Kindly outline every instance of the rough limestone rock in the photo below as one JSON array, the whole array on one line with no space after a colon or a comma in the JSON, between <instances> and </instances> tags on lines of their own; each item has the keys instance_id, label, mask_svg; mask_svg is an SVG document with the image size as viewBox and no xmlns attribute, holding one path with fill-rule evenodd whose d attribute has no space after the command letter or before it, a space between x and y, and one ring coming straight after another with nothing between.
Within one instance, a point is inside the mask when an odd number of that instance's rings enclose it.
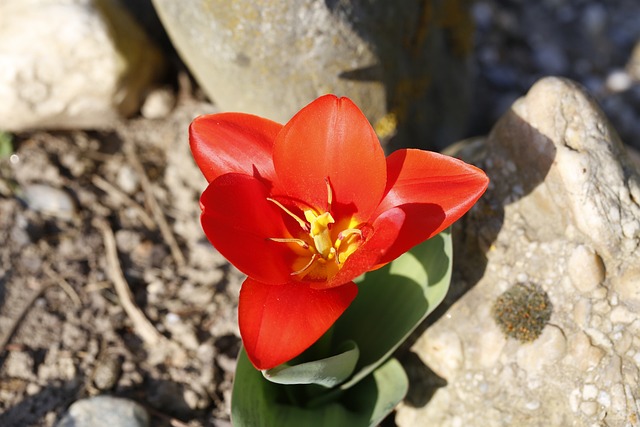
<instances>
[{"instance_id":1,"label":"rough limestone rock","mask_svg":"<svg viewBox=\"0 0 640 427\"><path fill-rule=\"evenodd\" d=\"M3 0L0 4L0 107L0 129L7 131L20 131L37 128L103 128L111 126L114 119L121 115L127 116L137 111L144 95L163 68L163 57L133 20L115 0Z\"/></svg>"},{"instance_id":2,"label":"rough limestone rock","mask_svg":"<svg viewBox=\"0 0 640 427\"><path fill-rule=\"evenodd\" d=\"M257 114L279 122L286 122L303 106L326 92L349 97L360 106L383 139L395 134L394 144L428 146L436 143L453 142L463 128L470 93L467 64L472 47L473 26L467 0L409 0L401 2L344 0L340 1L314 0L219 0L199 1L152 0L175 46L203 88L221 109Z\"/></svg>"},{"instance_id":3,"label":"rough limestone rock","mask_svg":"<svg viewBox=\"0 0 640 427\"><path fill-rule=\"evenodd\" d=\"M411 347L424 363L446 382L424 406L400 406L396 420L400 426L639 426L640 391L640 179L617 136L602 113L581 87L567 80L548 78L541 80L502 117L486 141L474 141L457 154L483 167L492 179L488 192L458 226L455 278L447 310ZM550 317L540 326L536 322L550 312Z\"/></svg>"}]
</instances>

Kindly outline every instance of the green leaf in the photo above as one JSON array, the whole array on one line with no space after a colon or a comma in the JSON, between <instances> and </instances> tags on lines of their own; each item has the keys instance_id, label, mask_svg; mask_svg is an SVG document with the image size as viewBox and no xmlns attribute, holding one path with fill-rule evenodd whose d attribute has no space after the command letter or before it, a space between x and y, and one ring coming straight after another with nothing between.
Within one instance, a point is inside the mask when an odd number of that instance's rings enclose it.
<instances>
[{"instance_id":1,"label":"green leaf","mask_svg":"<svg viewBox=\"0 0 640 427\"><path fill-rule=\"evenodd\" d=\"M269 370L262 371L263 376L270 381L279 384L313 384L320 385L324 387L333 387L345 381L354 371L359 355L359 350L357 344L352 341L347 341L341 349L339 353L334 356L308 362L296 364L284 364Z\"/></svg>"},{"instance_id":2,"label":"green leaf","mask_svg":"<svg viewBox=\"0 0 640 427\"><path fill-rule=\"evenodd\" d=\"M370 413L368 426L377 426L396 406L406 395L409 386L409 382L406 374L400 362L396 358L391 358L374 370L373 375L366 377L350 390L341 401L366 413ZM371 402L375 402L370 412Z\"/></svg>"},{"instance_id":3,"label":"green leaf","mask_svg":"<svg viewBox=\"0 0 640 427\"><path fill-rule=\"evenodd\" d=\"M366 273L359 283L359 294L352 304L338 320L332 330L333 343L340 343L346 340L354 340L359 347L361 356L358 362L354 376L347 382L341 385L340 390L351 387L375 369L390 356L411 333L442 301L447 293L450 282L452 269L452 244L449 229L412 249L381 269Z\"/></svg>"},{"instance_id":4,"label":"green leaf","mask_svg":"<svg viewBox=\"0 0 640 427\"><path fill-rule=\"evenodd\" d=\"M14 152L14 150L12 142L12 138L10 134L2 131L0 131L0 159L10 157Z\"/></svg>"},{"instance_id":5,"label":"green leaf","mask_svg":"<svg viewBox=\"0 0 640 427\"><path fill-rule=\"evenodd\" d=\"M273 426L284 427L356 427L375 426L391 412L397 403L403 399L408 389L408 380L399 362L394 359L389 360L356 385L339 396L336 400L310 406L302 406L294 402L299 395L304 393L307 386L275 384L264 379L260 372L254 368L242 350L238 359L232 397L232 422L235 427L269 427Z\"/></svg>"}]
</instances>

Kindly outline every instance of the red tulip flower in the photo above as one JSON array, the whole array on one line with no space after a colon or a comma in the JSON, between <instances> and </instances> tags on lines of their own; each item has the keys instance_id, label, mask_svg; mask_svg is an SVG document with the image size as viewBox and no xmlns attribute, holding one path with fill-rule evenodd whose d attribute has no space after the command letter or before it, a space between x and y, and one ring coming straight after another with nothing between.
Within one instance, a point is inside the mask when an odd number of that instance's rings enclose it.
<instances>
[{"instance_id":1,"label":"red tulip flower","mask_svg":"<svg viewBox=\"0 0 640 427\"><path fill-rule=\"evenodd\" d=\"M242 285L239 298L239 326L247 356L258 370L270 369L299 355L327 331L357 295L356 277L391 261L418 244L442 231L467 212L487 188L488 178L481 170L456 159L432 152L413 149L398 150L386 158L374 131L362 112L348 99L326 94L299 111L285 126L260 117L238 113L223 113L197 117L190 126L190 143L195 160L209 183L201 198L201 222L206 235L215 248L248 277Z\"/></svg>"}]
</instances>

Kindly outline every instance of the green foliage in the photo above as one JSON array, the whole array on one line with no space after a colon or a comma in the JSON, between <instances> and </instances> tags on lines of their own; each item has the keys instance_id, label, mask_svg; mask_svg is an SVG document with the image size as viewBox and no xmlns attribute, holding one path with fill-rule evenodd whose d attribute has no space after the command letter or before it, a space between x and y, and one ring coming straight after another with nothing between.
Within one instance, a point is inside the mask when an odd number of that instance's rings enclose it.
<instances>
[{"instance_id":1,"label":"green foliage","mask_svg":"<svg viewBox=\"0 0 640 427\"><path fill-rule=\"evenodd\" d=\"M263 371L263 376L270 381L280 384L315 384L327 387L333 387L345 381L353 372L359 357L359 350L355 342L349 341L344 344L344 350L333 356L317 360L295 364L287 363L269 370Z\"/></svg>"},{"instance_id":2,"label":"green foliage","mask_svg":"<svg viewBox=\"0 0 640 427\"><path fill-rule=\"evenodd\" d=\"M284 386L273 383L264 379L260 372L254 369L243 350L239 356L232 398L232 421L234 426L267 427L277 426L282 427L338 427L342 426L355 427L377 426L384 418L406 394L408 387L408 380L399 362L395 359L389 360L338 399L313 407L297 402L304 390L301 386Z\"/></svg>"},{"instance_id":3,"label":"green foliage","mask_svg":"<svg viewBox=\"0 0 640 427\"><path fill-rule=\"evenodd\" d=\"M450 231L448 230L413 249L382 268L365 274L358 280L359 292L355 300L330 331L298 359L262 373L256 370L242 351L237 367L232 400L232 415L234 426L325 427L356 426L376 426L405 395L408 388L408 380L401 365L391 355L411 333L444 299L451 279L452 251Z\"/></svg>"},{"instance_id":4,"label":"green foliage","mask_svg":"<svg viewBox=\"0 0 640 427\"><path fill-rule=\"evenodd\" d=\"M0 159L8 158L14 153L14 149L11 134L1 131L0 132Z\"/></svg>"}]
</instances>

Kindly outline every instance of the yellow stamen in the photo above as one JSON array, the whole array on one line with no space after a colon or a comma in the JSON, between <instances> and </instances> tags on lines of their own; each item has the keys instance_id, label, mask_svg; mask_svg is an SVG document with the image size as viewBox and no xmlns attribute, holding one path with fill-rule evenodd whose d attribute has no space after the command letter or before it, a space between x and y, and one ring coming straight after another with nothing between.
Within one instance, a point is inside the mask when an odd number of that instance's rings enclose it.
<instances>
[{"instance_id":1,"label":"yellow stamen","mask_svg":"<svg viewBox=\"0 0 640 427\"><path fill-rule=\"evenodd\" d=\"M328 178L329 177L325 178L325 181L327 189L327 196L328 200L327 205L327 212L329 212L331 211L332 201L332 191L330 183Z\"/></svg>"},{"instance_id":2,"label":"yellow stamen","mask_svg":"<svg viewBox=\"0 0 640 427\"><path fill-rule=\"evenodd\" d=\"M308 244L303 240L302 239L290 238L268 238L268 240L281 243L294 243L299 245L304 249L308 249L310 248Z\"/></svg>"},{"instance_id":3,"label":"yellow stamen","mask_svg":"<svg viewBox=\"0 0 640 427\"><path fill-rule=\"evenodd\" d=\"M298 270L291 273L289 274L292 275L299 275L303 273L310 268L314 261L317 259L318 256L319 255L314 253L307 264L302 268Z\"/></svg>"},{"instance_id":4,"label":"yellow stamen","mask_svg":"<svg viewBox=\"0 0 640 427\"><path fill-rule=\"evenodd\" d=\"M281 209L286 213L292 218L297 221L303 230L308 232L309 228L306 222L292 212L279 202L276 200L271 198L267 198L267 200L273 203Z\"/></svg>"},{"instance_id":5,"label":"yellow stamen","mask_svg":"<svg viewBox=\"0 0 640 427\"><path fill-rule=\"evenodd\" d=\"M350 245L349 244L345 250L340 251L340 247L345 240L349 240L354 235L362 239L362 231L359 229L352 228L343 230L339 233L335 242L334 243L334 250L339 254L336 259L336 263L339 264L343 263L347 258L349 256L354 252L357 247Z\"/></svg>"},{"instance_id":6,"label":"yellow stamen","mask_svg":"<svg viewBox=\"0 0 640 427\"><path fill-rule=\"evenodd\" d=\"M339 218L338 225L331 212L333 199L333 194L329 178L325 178L327 193L327 205L326 210L318 210L310 206L304 210L297 205L303 213L302 217L294 213L275 199L267 198L300 225L305 234L292 233L300 238L291 237L287 238L267 238L272 241L289 244L295 244L301 247L304 251L293 248L298 255L293 263L294 271L290 274L300 280L307 279L317 281L326 280L334 276L348 257L356 251L363 242L363 231L359 227L363 226L355 219ZM340 230L344 226L349 227ZM313 240L312 244L309 238Z\"/></svg>"}]
</instances>

